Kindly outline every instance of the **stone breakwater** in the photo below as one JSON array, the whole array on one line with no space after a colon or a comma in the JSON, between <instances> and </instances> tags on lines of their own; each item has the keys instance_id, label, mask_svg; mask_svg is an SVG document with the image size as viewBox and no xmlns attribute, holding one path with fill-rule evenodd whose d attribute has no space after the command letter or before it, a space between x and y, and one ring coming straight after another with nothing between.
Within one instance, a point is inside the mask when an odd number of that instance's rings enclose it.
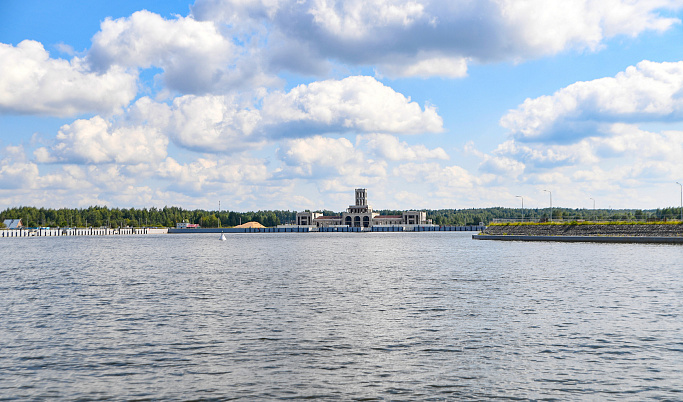
<instances>
[{"instance_id":1,"label":"stone breakwater","mask_svg":"<svg viewBox=\"0 0 683 402\"><path fill-rule=\"evenodd\" d=\"M678 237L683 236L683 224L552 224L530 225L492 225L486 228L482 233L486 235L543 236L619 236L642 237Z\"/></svg>"}]
</instances>

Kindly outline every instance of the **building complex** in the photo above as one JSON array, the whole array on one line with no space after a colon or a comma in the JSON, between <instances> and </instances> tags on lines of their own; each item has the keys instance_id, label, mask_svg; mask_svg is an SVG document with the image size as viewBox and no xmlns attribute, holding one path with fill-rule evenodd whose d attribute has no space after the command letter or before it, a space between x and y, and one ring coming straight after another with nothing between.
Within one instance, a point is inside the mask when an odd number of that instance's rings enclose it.
<instances>
[{"instance_id":1,"label":"building complex","mask_svg":"<svg viewBox=\"0 0 683 402\"><path fill-rule=\"evenodd\" d=\"M427 225L431 225L431 220L427 220L425 211L406 211L399 215L381 215L373 210L369 204L366 189L355 189L355 204L350 206L339 216L325 216L321 213L315 212L300 212L296 214L296 226L333 227L356 227L367 228L377 226Z\"/></svg>"}]
</instances>

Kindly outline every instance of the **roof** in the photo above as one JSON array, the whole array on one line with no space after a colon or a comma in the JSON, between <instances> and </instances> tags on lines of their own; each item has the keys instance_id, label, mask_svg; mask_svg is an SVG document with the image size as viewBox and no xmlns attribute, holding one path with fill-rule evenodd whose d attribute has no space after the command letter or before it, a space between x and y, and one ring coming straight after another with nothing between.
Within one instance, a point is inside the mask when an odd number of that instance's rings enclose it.
<instances>
[{"instance_id":1,"label":"roof","mask_svg":"<svg viewBox=\"0 0 683 402\"><path fill-rule=\"evenodd\" d=\"M5 219L3 223L4 223L5 227L11 229L15 229L20 227L23 226L21 219Z\"/></svg>"},{"instance_id":2,"label":"roof","mask_svg":"<svg viewBox=\"0 0 683 402\"><path fill-rule=\"evenodd\" d=\"M325 219L334 219L336 220L341 219L341 216L322 216L315 218L316 220Z\"/></svg>"},{"instance_id":3,"label":"roof","mask_svg":"<svg viewBox=\"0 0 683 402\"><path fill-rule=\"evenodd\" d=\"M404 217L401 215L382 215L374 217L374 219L401 219Z\"/></svg>"}]
</instances>

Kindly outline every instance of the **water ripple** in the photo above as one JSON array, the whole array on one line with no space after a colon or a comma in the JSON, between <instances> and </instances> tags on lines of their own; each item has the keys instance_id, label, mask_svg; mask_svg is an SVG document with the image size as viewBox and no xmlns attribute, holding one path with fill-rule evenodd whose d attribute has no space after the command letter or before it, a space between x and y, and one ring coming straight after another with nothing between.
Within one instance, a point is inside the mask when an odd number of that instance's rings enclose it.
<instances>
[{"instance_id":1,"label":"water ripple","mask_svg":"<svg viewBox=\"0 0 683 402\"><path fill-rule=\"evenodd\" d=\"M499 400L647 399L680 400L683 393L683 344L681 247L662 245L536 244L472 241L469 233L375 233L367 235L333 233L302 235L269 234L234 235L222 243L210 235L76 238L39 238L0 243L3 254L14 256L0 272L0 400L288 400Z\"/></svg>"}]
</instances>

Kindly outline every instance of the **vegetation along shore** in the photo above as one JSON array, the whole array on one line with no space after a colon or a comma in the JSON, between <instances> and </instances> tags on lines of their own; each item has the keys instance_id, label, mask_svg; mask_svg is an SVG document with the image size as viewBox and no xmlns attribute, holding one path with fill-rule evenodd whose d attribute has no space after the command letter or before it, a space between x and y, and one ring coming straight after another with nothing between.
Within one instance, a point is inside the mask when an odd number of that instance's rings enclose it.
<instances>
[{"instance_id":1,"label":"vegetation along shore","mask_svg":"<svg viewBox=\"0 0 683 402\"><path fill-rule=\"evenodd\" d=\"M619 236L642 237L678 237L683 236L683 225L682 221L660 222L620 222L575 222L553 223L495 223L488 226L486 230L481 233L485 235L507 236Z\"/></svg>"},{"instance_id":2,"label":"vegetation along shore","mask_svg":"<svg viewBox=\"0 0 683 402\"><path fill-rule=\"evenodd\" d=\"M111 227L175 227L176 223L186 221L206 228L217 227L233 227L245 222L256 221L267 227L295 221L296 211L282 210L247 212L239 212L223 210L184 209L180 207L146 208L111 208L103 206L91 206L87 208L64 208L58 209L23 206L7 208L0 213L0 223L5 219L22 219L26 227ZM448 209L424 210L435 225L452 226L478 225L481 221L488 225L496 220L530 220L541 221L550 219L548 209L526 209L494 207L490 208ZM579 220L602 221L671 220L680 217L680 208L669 207L650 210L628 209L615 210L609 209L587 209L553 208L551 219L567 221ZM376 210L382 215L401 214L399 210ZM338 215L335 211L321 210L324 215Z\"/></svg>"}]
</instances>

